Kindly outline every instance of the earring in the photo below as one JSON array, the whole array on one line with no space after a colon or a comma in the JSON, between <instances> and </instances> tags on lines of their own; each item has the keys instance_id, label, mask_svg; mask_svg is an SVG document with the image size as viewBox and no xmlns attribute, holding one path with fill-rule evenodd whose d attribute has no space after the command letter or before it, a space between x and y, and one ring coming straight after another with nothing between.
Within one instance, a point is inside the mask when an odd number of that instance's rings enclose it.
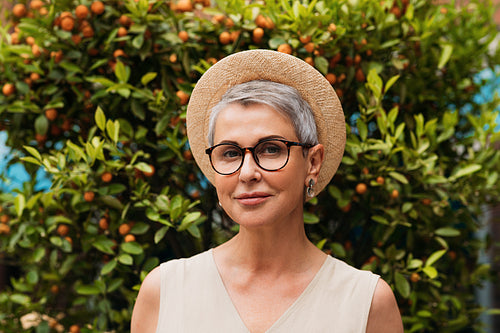
<instances>
[{"instance_id":1,"label":"earring","mask_svg":"<svg viewBox=\"0 0 500 333\"><path fill-rule=\"evenodd\" d=\"M314 180L312 179L310 179L309 182L307 189L307 196L311 198L314 197L315 193L314 192L313 185L314 187Z\"/></svg>"}]
</instances>

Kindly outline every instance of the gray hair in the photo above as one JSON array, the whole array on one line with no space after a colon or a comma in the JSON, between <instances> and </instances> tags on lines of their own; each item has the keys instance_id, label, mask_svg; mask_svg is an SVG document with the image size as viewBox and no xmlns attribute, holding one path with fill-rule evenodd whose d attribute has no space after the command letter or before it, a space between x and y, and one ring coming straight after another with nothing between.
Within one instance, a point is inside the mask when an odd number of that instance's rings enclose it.
<instances>
[{"instance_id":1,"label":"gray hair","mask_svg":"<svg viewBox=\"0 0 500 333\"><path fill-rule=\"evenodd\" d=\"M223 96L217 105L212 108L209 120L208 142L210 147L214 145L215 124L219 113L231 104L238 104L243 106L247 106L255 104L264 104L274 109L284 115L291 120L294 129L299 141L303 143L314 145L319 144L317 133L316 123L310 105L304 100L296 89L287 85L275 82L264 80L255 80L236 85L230 88Z\"/></svg>"}]
</instances>

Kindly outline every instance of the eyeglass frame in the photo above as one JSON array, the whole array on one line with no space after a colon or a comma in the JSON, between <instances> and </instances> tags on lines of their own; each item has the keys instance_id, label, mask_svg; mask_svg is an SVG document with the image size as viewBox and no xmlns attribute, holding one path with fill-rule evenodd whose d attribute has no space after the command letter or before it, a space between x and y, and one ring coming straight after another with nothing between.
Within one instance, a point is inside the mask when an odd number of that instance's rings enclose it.
<instances>
[{"instance_id":1,"label":"eyeglass frame","mask_svg":"<svg viewBox=\"0 0 500 333\"><path fill-rule=\"evenodd\" d=\"M274 138L270 138L259 141L255 146L251 147L241 147L235 143L225 142L215 145L206 149L205 152L209 157L210 162L213 170L217 173L221 175L231 175L239 171L243 165L247 150L250 151L254 160L258 167L263 170L271 172L280 170L284 168L287 164L289 160L290 152L290 147L295 146L299 146L305 148L310 148L316 145L285 140L285 139ZM279 141L283 143L287 146L287 158L284 164L280 168L276 169L267 169L261 166L258 159L255 155L255 148L262 143L270 141ZM230 173L222 173L217 170L214 166L212 160L212 151L219 146L223 145L229 145L239 149L242 154L241 162L237 169Z\"/></svg>"}]
</instances>

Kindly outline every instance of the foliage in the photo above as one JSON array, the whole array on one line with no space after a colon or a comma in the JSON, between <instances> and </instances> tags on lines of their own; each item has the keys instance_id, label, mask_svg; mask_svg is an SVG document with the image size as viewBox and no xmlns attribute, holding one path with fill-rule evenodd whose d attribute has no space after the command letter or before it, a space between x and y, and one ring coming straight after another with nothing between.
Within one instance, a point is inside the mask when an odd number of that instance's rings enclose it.
<instances>
[{"instance_id":1,"label":"foliage","mask_svg":"<svg viewBox=\"0 0 500 333\"><path fill-rule=\"evenodd\" d=\"M498 100L478 106L473 97L485 83L474 79L481 70L499 63L500 52L488 49L497 32L492 20L493 8L490 2L471 1L465 8L432 5L427 1L267 1L265 5L238 0L221 1L214 7L204 1L157 2L153 1L91 2L87 0L40 2L32 0L24 14L15 7L1 33L0 50L0 123L8 133L9 146L23 153L22 161L33 179L14 193L1 193L0 247L3 261L11 274L8 288L0 293L0 326L6 331L19 331L28 314L36 319L31 331L67 330L74 324L83 331L128 330L131 311L141 279L162 260L193 254L225 241L235 230L218 209L215 194L193 162L185 134L185 105L199 76L216 61L233 52L253 48L289 50L323 72L341 97L349 129L346 151L340 171L319 198L307 204L305 216L309 236L321 248L354 265L380 274L395 289L407 332L454 332L481 329L477 318L482 310L475 301L473 290L492 275L491 268L478 262L478 253L489 245L486 239L476 239L482 206L498 201L499 152L492 147L500 135L495 132ZM35 192L36 172L41 166L53 177L50 191Z\"/></svg>"}]
</instances>

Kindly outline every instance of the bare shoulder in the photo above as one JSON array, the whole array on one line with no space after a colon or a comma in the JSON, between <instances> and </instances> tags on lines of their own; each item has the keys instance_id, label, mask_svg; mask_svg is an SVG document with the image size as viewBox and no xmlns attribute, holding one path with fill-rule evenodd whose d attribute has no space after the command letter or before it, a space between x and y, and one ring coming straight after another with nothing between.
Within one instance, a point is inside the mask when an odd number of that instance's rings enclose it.
<instances>
[{"instance_id":1,"label":"bare shoulder","mask_svg":"<svg viewBox=\"0 0 500 333\"><path fill-rule=\"evenodd\" d=\"M403 326L400 314L396 300L391 288L384 280L379 279L373 297L366 330L366 333L377 333L381 332L388 333L403 333Z\"/></svg>"},{"instance_id":2,"label":"bare shoulder","mask_svg":"<svg viewBox=\"0 0 500 333\"><path fill-rule=\"evenodd\" d=\"M158 266L149 273L144 280L140 288L138 296L132 314L131 329L131 333L152 333L156 332L160 303L160 288L161 282L160 267Z\"/></svg>"}]
</instances>

